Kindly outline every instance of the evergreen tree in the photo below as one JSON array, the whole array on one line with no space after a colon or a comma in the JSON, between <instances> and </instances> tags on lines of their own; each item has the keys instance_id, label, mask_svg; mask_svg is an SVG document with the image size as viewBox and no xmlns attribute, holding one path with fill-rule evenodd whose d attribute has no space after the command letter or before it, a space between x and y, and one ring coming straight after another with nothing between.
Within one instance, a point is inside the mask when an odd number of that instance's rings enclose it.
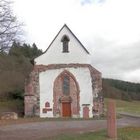
<instances>
[{"instance_id":1,"label":"evergreen tree","mask_svg":"<svg viewBox=\"0 0 140 140\"><path fill-rule=\"evenodd\" d=\"M22 46L20 43L16 43L15 40L12 45L12 46L9 51L9 55L16 55L14 56L22 55L30 59L31 60L32 60L42 54L42 50L38 49L35 43L34 42L32 46L29 46L31 45L24 43Z\"/></svg>"}]
</instances>

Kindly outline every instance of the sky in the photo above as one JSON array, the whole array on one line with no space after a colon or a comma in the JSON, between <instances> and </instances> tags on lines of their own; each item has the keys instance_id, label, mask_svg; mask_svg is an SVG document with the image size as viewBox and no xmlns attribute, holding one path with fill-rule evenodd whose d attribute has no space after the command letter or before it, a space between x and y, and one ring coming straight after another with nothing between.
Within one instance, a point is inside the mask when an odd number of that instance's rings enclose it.
<instances>
[{"instance_id":1,"label":"sky","mask_svg":"<svg viewBox=\"0 0 140 140\"><path fill-rule=\"evenodd\" d=\"M13 8L13 12L17 17L19 21L24 23L25 41L32 44L34 42L36 43L38 48L45 51L55 36L64 24L67 24L72 31L89 51L92 56L92 65L99 70L104 78L110 78L123 80L127 81L138 82L140 83L140 0L14 0Z\"/></svg>"}]
</instances>

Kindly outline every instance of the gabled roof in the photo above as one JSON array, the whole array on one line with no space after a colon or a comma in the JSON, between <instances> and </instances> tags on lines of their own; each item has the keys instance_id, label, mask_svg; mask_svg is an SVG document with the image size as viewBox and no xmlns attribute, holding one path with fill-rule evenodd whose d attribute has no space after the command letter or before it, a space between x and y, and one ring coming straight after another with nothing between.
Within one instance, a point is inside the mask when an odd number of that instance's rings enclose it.
<instances>
[{"instance_id":1,"label":"gabled roof","mask_svg":"<svg viewBox=\"0 0 140 140\"><path fill-rule=\"evenodd\" d=\"M64 27L66 27L74 37L79 43L88 55L89 54L90 54L88 51L80 41L74 34L66 24L63 25L63 26L55 37L50 44L44 53L47 52L50 47L57 37Z\"/></svg>"}]
</instances>

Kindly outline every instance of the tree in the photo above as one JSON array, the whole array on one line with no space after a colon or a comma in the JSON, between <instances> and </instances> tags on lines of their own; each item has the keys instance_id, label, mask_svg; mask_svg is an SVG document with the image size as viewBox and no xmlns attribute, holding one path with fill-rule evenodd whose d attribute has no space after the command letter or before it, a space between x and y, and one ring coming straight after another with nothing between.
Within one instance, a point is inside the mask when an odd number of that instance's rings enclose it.
<instances>
[{"instance_id":1,"label":"tree","mask_svg":"<svg viewBox=\"0 0 140 140\"><path fill-rule=\"evenodd\" d=\"M31 46L31 45L25 43L23 44L14 41L12 45L9 50L9 53L0 53L0 100L2 99L11 98L18 99L22 99L23 97L24 89L24 85L25 79L33 69L33 60L31 59L35 58L43 52L39 49L37 47L35 44Z\"/></svg>"},{"instance_id":2,"label":"tree","mask_svg":"<svg viewBox=\"0 0 140 140\"><path fill-rule=\"evenodd\" d=\"M0 0L0 51L7 51L11 45L13 41L13 40L17 40L17 35L18 35L20 31L19 29L21 28L18 28L22 25L19 23L18 23L16 18L13 14L11 10L11 2L7 0Z\"/></svg>"},{"instance_id":3,"label":"tree","mask_svg":"<svg viewBox=\"0 0 140 140\"><path fill-rule=\"evenodd\" d=\"M38 49L35 43L33 43L32 46L32 59L34 59L34 58L39 56L43 53L42 50Z\"/></svg>"},{"instance_id":4,"label":"tree","mask_svg":"<svg viewBox=\"0 0 140 140\"><path fill-rule=\"evenodd\" d=\"M32 60L37 57L43 53L42 50L38 49L35 43L34 42L32 46L28 44L24 43L25 44L19 44L21 43L17 42L14 41L11 48L9 50L9 55L15 55L16 56L21 55L25 56L25 57L30 59L31 60Z\"/></svg>"}]
</instances>

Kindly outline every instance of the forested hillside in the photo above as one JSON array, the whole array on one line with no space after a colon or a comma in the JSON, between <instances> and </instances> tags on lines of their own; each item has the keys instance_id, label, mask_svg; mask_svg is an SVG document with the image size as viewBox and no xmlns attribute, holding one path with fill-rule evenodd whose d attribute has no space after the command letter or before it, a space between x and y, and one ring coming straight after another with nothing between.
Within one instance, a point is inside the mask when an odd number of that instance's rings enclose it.
<instances>
[{"instance_id":1,"label":"forested hillside","mask_svg":"<svg viewBox=\"0 0 140 140\"><path fill-rule=\"evenodd\" d=\"M140 83L137 83L127 82L119 80L111 79L103 79L103 92L102 90L104 97L106 97L118 99L127 100L127 101L136 100L140 100Z\"/></svg>"},{"instance_id":2,"label":"forested hillside","mask_svg":"<svg viewBox=\"0 0 140 140\"><path fill-rule=\"evenodd\" d=\"M22 44L14 42L8 53L2 52L0 52L0 100L11 99L23 99L24 87L24 83L25 79L29 74L31 71L33 67L33 59L43 53L42 52L42 51L38 49L36 45L34 44L31 46L27 44Z\"/></svg>"}]
</instances>

